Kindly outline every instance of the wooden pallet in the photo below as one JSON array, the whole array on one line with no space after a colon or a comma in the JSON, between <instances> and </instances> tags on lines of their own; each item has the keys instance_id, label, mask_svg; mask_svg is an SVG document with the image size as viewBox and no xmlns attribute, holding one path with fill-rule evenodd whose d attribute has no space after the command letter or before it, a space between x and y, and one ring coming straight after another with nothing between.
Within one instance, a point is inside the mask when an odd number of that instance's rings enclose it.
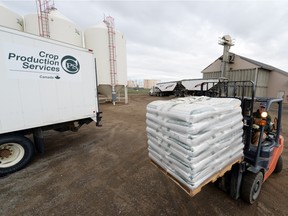
<instances>
[{"instance_id":1,"label":"wooden pallet","mask_svg":"<svg viewBox=\"0 0 288 216\"><path fill-rule=\"evenodd\" d=\"M215 182L218 178L222 177L227 172L231 170L233 165L242 161L243 161L243 158L241 157L225 167L223 169L216 173L205 181L199 186L195 189L193 189L193 190L186 185L181 182L172 175L151 159L150 160L150 161L153 165L159 169L167 176L173 181L181 188L190 196L192 197L194 196L201 191L202 187L203 187L209 183L211 182L211 183Z\"/></svg>"}]
</instances>

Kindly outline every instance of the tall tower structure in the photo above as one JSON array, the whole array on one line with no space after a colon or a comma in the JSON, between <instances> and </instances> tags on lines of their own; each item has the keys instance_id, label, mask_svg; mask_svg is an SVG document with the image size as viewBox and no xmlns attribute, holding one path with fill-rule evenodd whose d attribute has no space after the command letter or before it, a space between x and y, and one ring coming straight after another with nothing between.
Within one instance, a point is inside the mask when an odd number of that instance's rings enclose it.
<instances>
[{"instance_id":1,"label":"tall tower structure","mask_svg":"<svg viewBox=\"0 0 288 216\"><path fill-rule=\"evenodd\" d=\"M43 37L50 38L49 24L49 20L48 16L50 11L54 8L54 0L36 0L38 17L39 33L39 35Z\"/></svg>"},{"instance_id":2,"label":"tall tower structure","mask_svg":"<svg viewBox=\"0 0 288 216\"><path fill-rule=\"evenodd\" d=\"M222 61L221 72L221 77L224 78L227 76L227 71L229 71L229 53L230 47L234 45L234 43L229 35L224 35L223 37L219 39L218 44L219 44L224 46L223 53Z\"/></svg>"}]
</instances>

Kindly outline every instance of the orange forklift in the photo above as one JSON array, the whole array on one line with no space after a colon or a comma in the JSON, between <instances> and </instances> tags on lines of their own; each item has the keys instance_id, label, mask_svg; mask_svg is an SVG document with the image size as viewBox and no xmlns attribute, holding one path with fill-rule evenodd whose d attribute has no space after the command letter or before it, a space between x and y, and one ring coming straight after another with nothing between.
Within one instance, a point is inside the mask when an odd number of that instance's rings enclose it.
<instances>
[{"instance_id":1,"label":"orange forklift","mask_svg":"<svg viewBox=\"0 0 288 216\"><path fill-rule=\"evenodd\" d=\"M202 95L213 97L226 97L237 98L241 100L241 104L243 119L243 131L244 153L244 157L242 161L233 165L231 170L222 177L217 179L215 183L218 187L229 193L230 196L235 199L241 198L245 201L251 204L255 202L259 196L262 184L265 182L272 173L279 173L282 169L283 163L281 155L284 147L284 138L280 135L281 127L282 99L278 98L263 98L255 97L255 85L253 81L220 81L216 83L212 83L213 88L209 89L203 89L207 86L204 82L202 89ZM260 125L256 126L254 123L253 117L254 107L258 107L260 103L266 103L266 111L261 113L261 118ZM275 117L273 124L268 125L268 130L263 131L267 121L268 112L270 116ZM260 133L259 139L256 145L251 143L253 134L257 132Z\"/></svg>"}]
</instances>

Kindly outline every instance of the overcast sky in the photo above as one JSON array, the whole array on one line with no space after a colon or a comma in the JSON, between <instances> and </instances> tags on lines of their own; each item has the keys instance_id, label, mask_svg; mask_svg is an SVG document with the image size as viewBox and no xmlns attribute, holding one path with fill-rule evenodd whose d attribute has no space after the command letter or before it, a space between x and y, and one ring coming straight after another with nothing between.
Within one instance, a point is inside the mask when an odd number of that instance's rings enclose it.
<instances>
[{"instance_id":1,"label":"overcast sky","mask_svg":"<svg viewBox=\"0 0 288 216\"><path fill-rule=\"evenodd\" d=\"M202 70L222 55L223 47L218 44L219 38L228 34L235 40L235 44L229 51L273 66L288 72L288 1L282 0L234 0L226 1L214 0L158 1L135 1L115 1L79 0L75 1L61 0L55 0L55 6L60 12L78 25L82 30L102 22L104 14L114 16L116 29L123 33L126 38L127 53L128 79L132 80L141 79L156 79L164 81L198 78L202 78ZM37 11L35 0L13 0L0 1L15 12L25 15Z\"/></svg>"}]
</instances>

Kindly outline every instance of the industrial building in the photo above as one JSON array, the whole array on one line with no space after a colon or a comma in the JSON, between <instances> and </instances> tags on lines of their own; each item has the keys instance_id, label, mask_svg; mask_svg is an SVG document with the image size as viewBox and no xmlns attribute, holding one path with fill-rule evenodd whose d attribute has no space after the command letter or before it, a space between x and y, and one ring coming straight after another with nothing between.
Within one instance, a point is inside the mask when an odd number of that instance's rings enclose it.
<instances>
[{"instance_id":1,"label":"industrial building","mask_svg":"<svg viewBox=\"0 0 288 216\"><path fill-rule=\"evenodd\" d=\"M258 61L229 52L230 46L234 46L234 43L229 35L226 35L219 39L219 44L224 46L223 56L221 56L203 70L202 71L203 75L203 79L212 79L217 78L224 77L231 81L245 81L250 80L254 82L256 87L256 96L261 97L272 97L283 98L283 103L288 103L288 72L281 70L277 68Z\"/></svg>"},{"instance_id":2,"label":"industrial building","mask_svg":"<svg viewBox=\"0 0 288 216\"><path fill-rule=\"evenodd\" d=\"M160 81L162 80L147 79L143 79L145 80L128 80L127 83L128 88L139 88L150 89L158 83L162 82Z\"/></svg>"},{"instance_id":3,"label":"industrial building","mask_svg":"<svg viewBox=\"0 0 288 216\"><path fill-rule=\"evenodd\" d=\"M256 96L263 97L282 97L284 102L284 103L288 103L288 73L284 71L269 65L232 53L229 53L229 70L226 71L225 77L232 81L251 80L255 82L256 86ZM222 56L221 56L202 71L204 80L205 79L217 78L221 77Z\"/></svg>"},{"instance_id":4,"label":"industrial building","mask_svg":"<svg viewBox=\"0 0 288 216\"><path fill-rule=\"evenodd\" d=\"M160 81L162 80L156 80L148 79L144 79L144 89L150 89L158 83L162 82Z\"/></svg>"}]
</instances>

